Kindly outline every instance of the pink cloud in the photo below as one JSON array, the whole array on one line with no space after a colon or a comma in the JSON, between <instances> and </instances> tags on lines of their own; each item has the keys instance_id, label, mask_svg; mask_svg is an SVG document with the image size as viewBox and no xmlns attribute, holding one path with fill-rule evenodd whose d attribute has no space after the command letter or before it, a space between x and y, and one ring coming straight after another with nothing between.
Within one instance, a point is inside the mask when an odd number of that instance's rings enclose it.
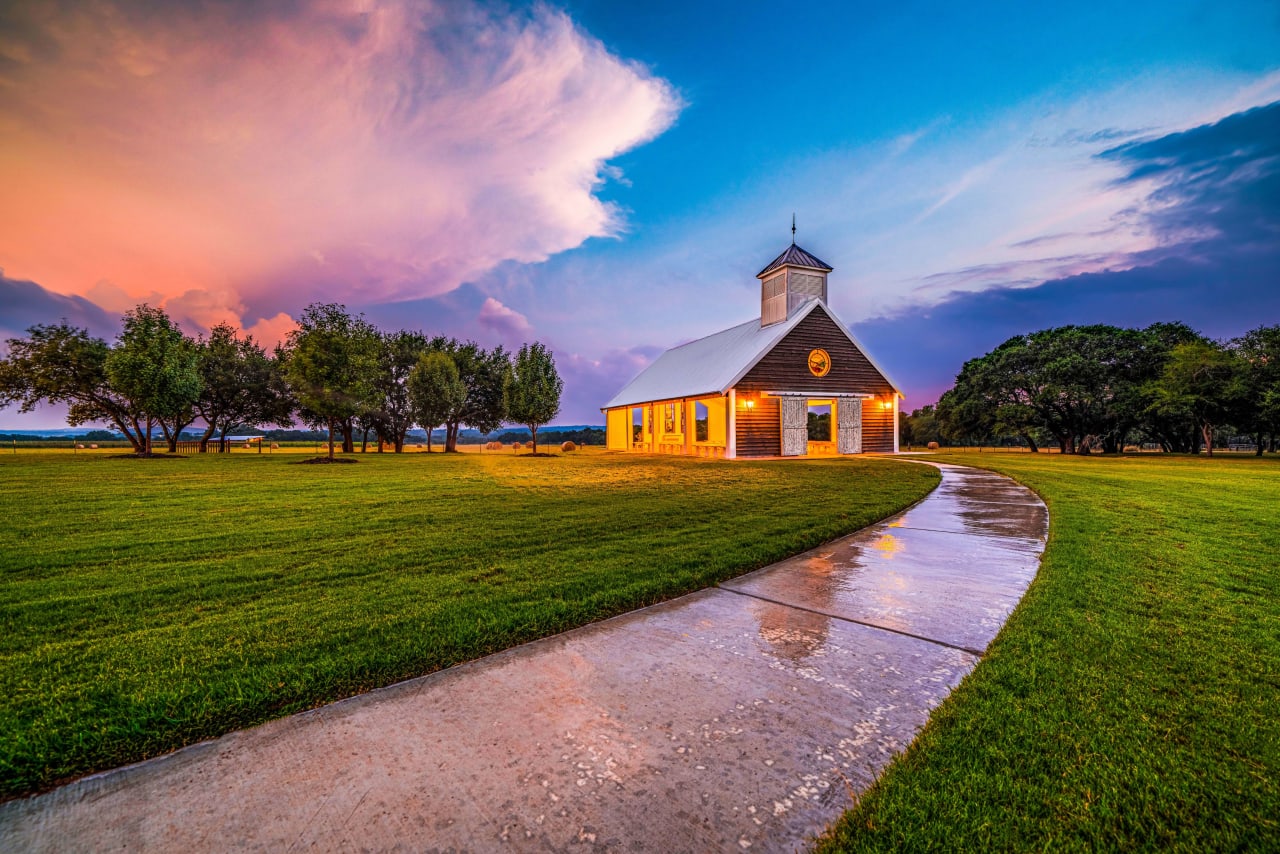
<instances>
[{"instance_id":1,"label":"pink cloud","mask_svg":"<svg viewBox=\"0 0 1280 854\"><path fill-rule=\"evenodd\" d=\"M532 333L532 327L524 315L512 309L493 297L488 297L482 305L477 317L479 323L512 343Z\"/></svg>"},{"instance_id":2,"label":"pink cloud","mask_svg":"<svg viewBox=\"0 0 1280 854\"><path fill-rule=\"evenodd\" d=\"M354 304L443 294L505 261L535 262L621 228L619 211L595 196L613 158L664 131L681 106L668 83L613 55L564 14L543 5L521 14L500 14L485 6L384 1L276 6L96 3L79 5L23 4L12 13L22 19L0 43L0 124L6 132L6 157L0 160L0 266L58 292L95 295L114 305L161 295L172 312L199 326L231 318L276 317L320 298Z\"/></svg>"}]
</instances>

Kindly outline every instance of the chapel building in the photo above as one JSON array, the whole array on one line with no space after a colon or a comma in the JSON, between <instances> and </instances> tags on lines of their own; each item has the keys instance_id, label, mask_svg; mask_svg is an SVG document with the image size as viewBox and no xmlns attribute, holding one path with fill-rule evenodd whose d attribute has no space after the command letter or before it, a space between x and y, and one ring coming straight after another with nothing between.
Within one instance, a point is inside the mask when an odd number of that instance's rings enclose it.
<instances>
[{"instance_id":1,"label":"chapel building","mask_svg":"<svg viewBox=\"0 0 1280 854\"><path fill-rule=\"evenodd\" d=\"M760 317L667 351L623 388L602 410L606 415L608 449L650 453L670 453L731 459L897 452L900 390L827 305L829 266L794 243L757 275L761 285Z\"/></svg>"}]
</instances>

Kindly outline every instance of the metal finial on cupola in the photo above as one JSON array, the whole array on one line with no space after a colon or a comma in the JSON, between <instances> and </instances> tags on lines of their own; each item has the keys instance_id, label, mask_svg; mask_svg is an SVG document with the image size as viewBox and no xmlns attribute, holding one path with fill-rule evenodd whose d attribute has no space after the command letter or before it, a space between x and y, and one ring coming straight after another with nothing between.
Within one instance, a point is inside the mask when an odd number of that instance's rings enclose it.
<instances>
[{"instance_id":1,"label":"metal finial on cupola","mask_svg":"<svg viewBox=\"0 0 1280 854\"><path fill-rule=\"evenodd\" d=\"M796 227L796 216L793 211L793 220L791 229L792 235L792 245L795 245Z\"/></svg>"}]
</instances>

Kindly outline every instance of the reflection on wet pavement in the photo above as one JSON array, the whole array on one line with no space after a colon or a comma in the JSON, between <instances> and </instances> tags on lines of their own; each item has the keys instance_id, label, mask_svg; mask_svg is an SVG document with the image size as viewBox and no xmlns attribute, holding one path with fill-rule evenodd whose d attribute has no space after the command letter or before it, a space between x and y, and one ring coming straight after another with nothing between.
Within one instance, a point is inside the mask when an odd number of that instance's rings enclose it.
<instances>
[{"instance_id":1,"label":"reflection on wet pavement","mask_svg":"<svg viewBox=\"0 0 1280 854\"><path fill-rule=\"evenodd\" d=\"M944 481L934 493L899 516L844 539L721 585L725 589L871 626L876 626L978 653L986 649L1034 576L1047 531L1047 510L1032 492L999 475L956 467L944 467Z\"/></svg>"},{"instance_id":2,"label":"reflection on wet pavement","mask_svg":"<svg viewBox=\"0 0 1280 854\"><path fill-rule=\"evenodd\" d=\"M0 850L132 849L161 851L390 849L480 851L794 851L834 820L912 738L934 706L968 673L1034 575L1047 524L1044 508L1033 495L1001 477L945 466L943 485L918 505L892 520L724 585L515 649L63 787L39 798L0 804Z\"/></svg>"}]
</instances>

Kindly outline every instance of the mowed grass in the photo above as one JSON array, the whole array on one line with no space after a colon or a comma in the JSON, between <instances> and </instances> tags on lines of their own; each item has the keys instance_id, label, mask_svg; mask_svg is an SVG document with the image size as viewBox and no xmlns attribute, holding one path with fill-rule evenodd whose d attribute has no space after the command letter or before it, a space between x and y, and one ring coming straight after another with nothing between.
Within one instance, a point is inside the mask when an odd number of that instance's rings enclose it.
<instances>
[{"instance_id":1,"label":"mowed grass","mask_svg":"<svg viewBox=\"0 0 1280 854\"><path fill-rule=\"evenodd\" d=\"M919 738L834 830L821 851L1034 850L1280 850L1280 460L1146 457L1111 459L1034 455L960 454L936 459L999 470L1034 488L1047 502L1051 517L1050 538L1039 575L980 665L934 713Z\"/></svg>"},{"instance_id":2,"label":"mowed grass","mask_svg":"<svg viewBox=\"0 0 1280 854\"><path fill-rule=\"evenodd\" d=\"M356 466L291 465L299 455L196 456L171 462L110 459L104 454L28 453L0 456L0 796L17 797L89 772L153 756L192 742L437 669L703 587L865 526L919 499L938 481L934 469L882 460L740 463L585 453L538 459L501 454L363 455Z\"/></svg>"}]
</instances>

